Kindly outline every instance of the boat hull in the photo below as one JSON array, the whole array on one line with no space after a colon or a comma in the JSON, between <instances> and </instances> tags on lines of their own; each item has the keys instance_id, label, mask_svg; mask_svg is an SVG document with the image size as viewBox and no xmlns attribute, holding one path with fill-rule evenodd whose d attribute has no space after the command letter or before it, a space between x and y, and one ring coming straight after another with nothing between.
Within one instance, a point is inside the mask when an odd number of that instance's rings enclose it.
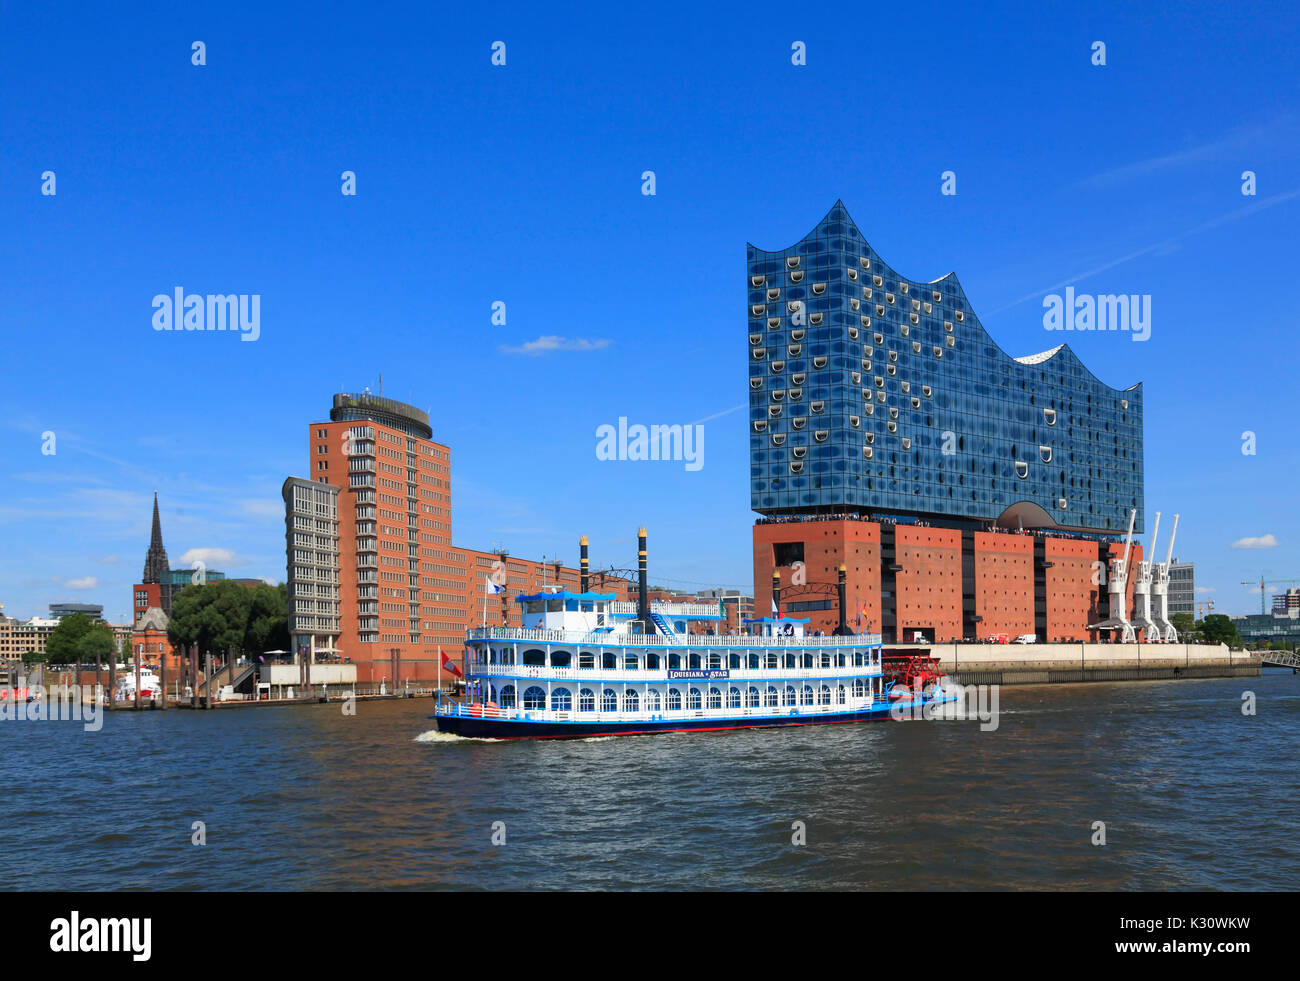
<instances>
[{"instance_id":1,"label":"boat hull","mask_svg":"<svg viewBox=\"0 0 1300 981\"><path fill-rule=\"evenodd\" d=\"M621 722L569 722L505 719L464 715L432 715L439 731L469 738L502 739L546 739L587 738L620 735L647 735L671 732L699 732L812 725L841 724L872 721L886 721L891 718L890 705L881 704L866 710L826 714L656 720L644 720Z\"/></svg>"}]
</instances>

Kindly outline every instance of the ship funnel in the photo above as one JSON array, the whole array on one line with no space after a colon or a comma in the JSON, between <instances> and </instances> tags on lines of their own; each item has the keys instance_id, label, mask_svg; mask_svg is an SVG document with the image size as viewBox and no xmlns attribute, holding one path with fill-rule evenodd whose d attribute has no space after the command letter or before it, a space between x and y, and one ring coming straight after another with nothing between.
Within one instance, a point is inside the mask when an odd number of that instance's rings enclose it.
<instances>
[{"instance_id":1,"label":"ship funnel","mask_svg":"<svg viewBox=\"0 0 1300 981\"><path fill-rule=\"evenodd\" d=\"M585 593L589 591L589 570L588 547L588 538L584 534L580 539L580 592Z\"/></svg>"},{"instance_id":2,"label":"ship funnel","mask_svg":"<svg viewBox=\"0 0 1300 981\"><path fill-rule=\"evenodd\" d=\"M839 616L839 624L836 634L842 637L849 634L847 626L846 591L846 565L840 564L838 571L838 580L837 585Z\"/></svg>"},{"instance_id":3,"label":"ship funnel","mask_svg":"<svg viewBox=\"0 0 1300 981\"><path fill-rule=\"evenodd\" d=\"M638 534L638 618L643 624L643 631L652 634L654 630L649 620L649 607L647 595L647 532L645 527L640 527Z\"/></svg>"}]
</instances>

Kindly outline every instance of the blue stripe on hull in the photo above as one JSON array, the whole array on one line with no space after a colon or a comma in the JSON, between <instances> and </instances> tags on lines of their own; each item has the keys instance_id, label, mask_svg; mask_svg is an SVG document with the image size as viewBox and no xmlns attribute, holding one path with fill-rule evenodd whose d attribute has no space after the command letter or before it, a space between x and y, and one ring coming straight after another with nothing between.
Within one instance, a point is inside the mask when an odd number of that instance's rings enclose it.
<instances>
[{"instance_id":1,"label":"blue stripe on hull","mask_svg":"<svg viewBox=\"0 0 1300 981\"><path fill-rule=\"evenodd\" d=\"M711 731L889 720L889 706L884 705L867 710L812 716L739 717L712 719L703 718L612 723L601 723L512 721L465 716L430 716L435 720L439 731L472 738L510 739L529 738L588 738L598 736L648 734L679 731Z\"/></svg>"}]
</instances>

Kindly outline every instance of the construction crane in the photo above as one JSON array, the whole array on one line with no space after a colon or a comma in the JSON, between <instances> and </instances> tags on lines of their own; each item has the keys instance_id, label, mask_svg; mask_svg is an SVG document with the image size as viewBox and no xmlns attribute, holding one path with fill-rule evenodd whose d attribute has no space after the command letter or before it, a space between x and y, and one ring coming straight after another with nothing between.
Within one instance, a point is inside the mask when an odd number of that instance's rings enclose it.
<instances>
[{"instance_id":1,"label":"construction crane","mask_svg":"<svg viewBox=\"0 0 1300 981\"><path fill-rule=\"evenodd\" d=\"M1213 612L1214 607L1214 603L1213 599L1208 599L1204 601L1198 601L1196 604L1197 613L1199 614L1198 619L1202 619L1207 615Z\"/></svg>"},{"instance_id":2,"label":"construction crane","mask_svg":"<svg viewBox=\"0 0 1300 981\"><path fill-rule=\"evenodd\" d=\"M1258 585L1259 585L1261 598L1261 614L1266 613L1266 601L1265 586L1286 583L1300 583L1300 579L1283 579L1267 580L1261 575ZM1242 581L1240 585L1249 586L1257 585L1252 581Z\"/></svg>"}]
</instances>

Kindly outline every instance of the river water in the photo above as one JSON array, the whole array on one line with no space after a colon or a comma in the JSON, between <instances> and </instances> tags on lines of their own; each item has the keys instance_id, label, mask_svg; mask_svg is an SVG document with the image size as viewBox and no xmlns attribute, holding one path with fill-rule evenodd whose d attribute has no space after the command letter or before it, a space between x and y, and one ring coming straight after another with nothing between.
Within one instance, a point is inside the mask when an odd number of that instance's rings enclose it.
<instances>
[{"instance_id":1,"label":"river water","mask_svg":"<svg viewBox=\"0 0 1300 981\"><path fill-rule=\"evenodd\" d=\"M330 889L823 889L1300 890L1296 749L1300 738L1300 676L1270 669L1262 678L1002 688L995 732L973 721L895 722L567 741L501 742L458 739L433 733L430 699L361 703L350 717L337 704L115 714L95 733L74 722L0 721L0 773L6 804L0 826L0 873L5 889ZM1246 691L1256 695L1256 715L1241 712ZM194 822L203 822L205 844L195 845ZM1095 822L1104 822L1106 843L1097 846Z\"/></svg>"}]
</instances>

